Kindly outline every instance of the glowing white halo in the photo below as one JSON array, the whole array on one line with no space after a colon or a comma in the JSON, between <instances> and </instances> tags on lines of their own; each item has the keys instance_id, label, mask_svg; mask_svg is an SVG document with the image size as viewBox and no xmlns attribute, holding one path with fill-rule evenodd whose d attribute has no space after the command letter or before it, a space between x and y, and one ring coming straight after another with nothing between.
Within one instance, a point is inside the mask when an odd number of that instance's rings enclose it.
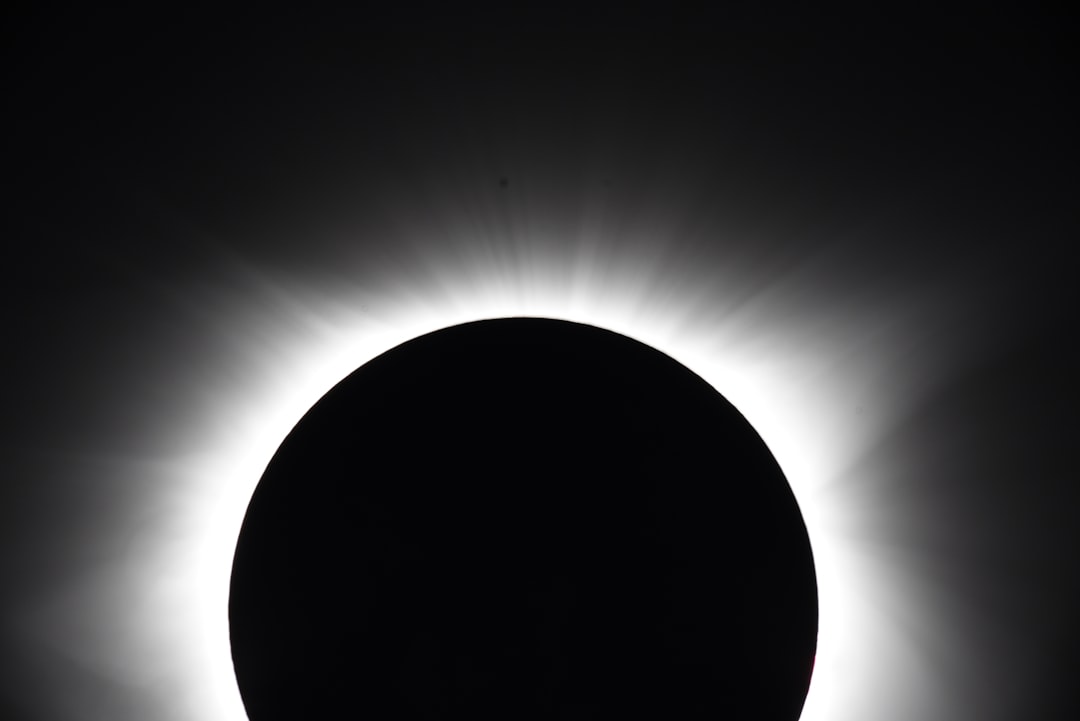
<instances>
[{"instance_id":1,"label":"glowing white halo","mask_svg":"<svg viewBox=\"0 0 1080 721\"><path fill-rule=\"evenodd\" d=\"M181 440L171 459L139 470L175 498L167 528L147 530L149 542L136 549L126 577L101 582L130 601L118 609L103 600L99 616L128 635L111 641L112 656L126 660L112 672L127 685L158 685L159 718L211 721L239 721L245 718L232 667L226 610L234 548L251 493L282 440L312 404L349 373L378 354L419 335L454 324L486 318L539 316L586 323L627 335L663 351L703 377L745 415L768 444L786 474L804 514L815 556L821 613L816 667L802 721L902 720L918 715L915 703L933 707L939 681L925 675L925 647L913 633L944 634L933 602L903 559L856 530L860 496L852 491L850 474L903 413L923 369L894 374L889 385L877 382L912 335L904 318L894 312L888 337L866 335L882 322L831 304L814 272L796 273L757 289L739 283L738 267L693 262L647 263L639 257L592 264L549 256L499 263L484 257L439 258L356 284L324 282L295 285L241 268L230 279L243 298L203 295L199 303L218 309L217 325L226 334L211 348L219 359L208 377L191 377L180 420L158 431ZM870 476L895 473L899 459L880 459L865 465ZM873 486L877 477L860 477L859 487ZM87 662L100 664L108 649Z\"/></svg>"}]
</instances>

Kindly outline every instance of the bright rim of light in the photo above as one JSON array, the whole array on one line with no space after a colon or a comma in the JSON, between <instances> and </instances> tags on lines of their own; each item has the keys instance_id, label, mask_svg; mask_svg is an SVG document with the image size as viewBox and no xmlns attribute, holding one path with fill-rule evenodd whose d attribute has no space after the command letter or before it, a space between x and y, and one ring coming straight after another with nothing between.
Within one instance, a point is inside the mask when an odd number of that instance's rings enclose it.
<instances>
[{"instance_id":1,"label":"bright rim of light","mask_svg":"<svg viewBox=\"0 0 1080 721\"><path fill-rule=\"evenodd\" d=\"M213 312L221 336L196 352L214 360L177 381L186 384L183 403L171 421L144 433L170 439L173 450L135 470L157 486L163 522L152 521L118 577L101 581L96 614L109 639L73 634L84 650L66 649L134 688L152 687L161 718L207 721L239 721L245 718L230 655L227 607L233 552L248 502L270 458L302 415L340 380L378 354L425 333L472 320L526 316L563 319L612 330L661 350L703 377L747 418L772 450L793 489L807 525L816 563L820 611L818 649L813 679L802 717L803 721L888 721L919 716L920 704L932 704L941 682L926 672L926 655L946 644L938 606L904 554L884 548L861 525L860 508L874 501L874 485L903 470L903 459L874 457L876 443L898 423L919 396L922 368L911 361L911 339L922 312L909 298L885 298L891 311L873 316L840 303L824 289L820 266L807 266L774 281L746 281L739 265L598 252L569 257L551 252L502 259L489 255L444 254L402 267L374 267L364 282L327 278L292 281L239 265L232 266L229 292L206 291L192 305Z\"/></svg>"}]
</instances>

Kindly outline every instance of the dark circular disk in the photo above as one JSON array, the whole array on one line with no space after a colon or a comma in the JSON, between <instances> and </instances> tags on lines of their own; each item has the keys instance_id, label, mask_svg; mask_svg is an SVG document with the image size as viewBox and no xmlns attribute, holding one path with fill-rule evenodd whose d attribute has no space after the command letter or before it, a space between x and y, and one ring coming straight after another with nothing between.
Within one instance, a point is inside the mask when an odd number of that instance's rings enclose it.
<instances>
[{"instance_id":1,"label":"dark circular disk","mask_svg":"<svg viewBox=\"0 0 1080 721\"><path fill-rule=\"evenodd\" d=\"M801 712L817 644L817 595L813 561L804 523L790 488L767 446L741 414L704 380L661 352L619 334L581 324L537 318L511 318L458 325L416 338L370 361L335 386L302 418L272 458L250 502L235 551L229 608L232 654L242 698L252 721L335 718L380 721L615 719L623 718L796 720Z\"/></svg>"}]
</instances>

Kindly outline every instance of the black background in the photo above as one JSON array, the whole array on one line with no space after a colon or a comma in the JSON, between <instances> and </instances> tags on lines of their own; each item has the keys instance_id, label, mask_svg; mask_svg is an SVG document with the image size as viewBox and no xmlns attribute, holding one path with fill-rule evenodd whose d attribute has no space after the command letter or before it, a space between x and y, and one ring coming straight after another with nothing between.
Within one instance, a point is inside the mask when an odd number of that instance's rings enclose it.
<instances>
[{"instance_id":1,"label":"black background","mask_svg":"<svg viewBox=\"0 0 1080 721\"><path fill-rule=\"evenodd\" d=\"M152 718L154 693L115 682L92 666L73 666L25 639L21 618L117 549L97 539L128 510L126 498L151 496L160 490L112 481L86 458L152 458L175 449L176 439L140 430L182 410L180 378L199 371L227 322L231 262L316 286L370 265L381 270L441 253L440 239L403 248L387 217L406 215L434 229L454 213L484 215L485 204L463 207L462 198L532 198L530 222L558 227L562 212L597 196L613 218L693 226L676 245L702 267L736 267L763 283L793 266L824 263L818 299L882 314L879 330L888 336L895 309L872 299L929 304L923 350L955 359L884 444L882 453L906 459L908 471L866 513L882 533L920 539L919 556L969 609L964 686L948 698L953 719L1073 718L1077 660L1076 485L1071 453L1076 426L1075 144L1071 86L1075 29L1072 21L1033 4L797 10L733 4L715 8L627 3L618 7L504 4L496 7L356 6L346 10L243 11L212 6L76 8L29 6L8 9L4 30L3 486L0 497L0 557L5 603L4 717L57 719L55 697L71 697L70 717ZM755 240L724 241L711 231L720 217ZM645 251L615 244L606 251L626 263ZM573 242L556 238L544 250L556 257ZM350 229L350 242L325 241L343 228ZM189 310L209 296L203 316Z\"/></svg>"}]
</instances>

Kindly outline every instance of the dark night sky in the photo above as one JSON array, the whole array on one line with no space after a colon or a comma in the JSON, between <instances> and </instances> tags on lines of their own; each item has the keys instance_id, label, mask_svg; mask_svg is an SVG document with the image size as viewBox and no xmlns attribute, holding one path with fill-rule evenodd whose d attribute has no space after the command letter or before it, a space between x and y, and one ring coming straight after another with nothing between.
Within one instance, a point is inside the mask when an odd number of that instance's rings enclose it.
<instances>
[{"instance_id":1,"label":"dark night sky","mask_svg":"<svg viewBox=\"0 0 1080 721\"><path fill-rule=\"evenodd\" d=\"M1073 456L1079 360L1072 242L1076 237L1075 24L1033 3L962 8L905 3L897 10L709 8L626 2L617 7L506 3L494 9L409 6L269 13L188 5L98 9L31 6L6 10L3 37L5 212L3 216L3 475L0 495L0 717L23 719L210 720L185 670L198 656L165 653L189 627L164 621L140 599L183 593L183 585L143 583L144 548L185 548L201 509L186 479L243 440L241 400L294 383L288 369L352 308L379 328L400 327L401 308L452 308L475 286L512 295L516 283L585 268L589 298L636 287L652 328L670 316L685 336L743 340L763 379L786 363L821 373L817 407L784 389L760 394L806 411L774 427L826 429L803 449L812 459L846 456L832 497L845 497L845 536L884 566L901 558L928 583L895 603L936 609L933 623L910 614L858 663L905 657L897 638L955 674L905 672L873 689L884 710L852 691L838 693L831 719L1067 719L1075 716L1080 583ZM862 420L832 423L850 402Z\"/></svg>"}]
</instances>

